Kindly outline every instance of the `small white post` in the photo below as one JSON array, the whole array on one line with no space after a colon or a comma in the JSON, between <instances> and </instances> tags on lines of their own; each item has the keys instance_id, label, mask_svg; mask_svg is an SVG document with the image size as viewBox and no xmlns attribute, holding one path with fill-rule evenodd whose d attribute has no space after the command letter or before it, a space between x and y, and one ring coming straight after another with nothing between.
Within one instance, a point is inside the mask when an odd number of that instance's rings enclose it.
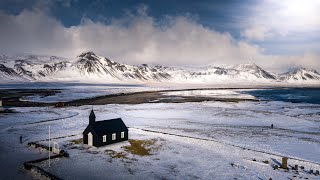
<instances>
[{"instance_id":1,"label":"small white post","mask_svg":"<svg viewBox=\"0 0 320 180\"><path fill-rule=\"evenodd\" d=\"M50 166L50 125L49 127L49 168Z\"/></svg>"}]
</instances>

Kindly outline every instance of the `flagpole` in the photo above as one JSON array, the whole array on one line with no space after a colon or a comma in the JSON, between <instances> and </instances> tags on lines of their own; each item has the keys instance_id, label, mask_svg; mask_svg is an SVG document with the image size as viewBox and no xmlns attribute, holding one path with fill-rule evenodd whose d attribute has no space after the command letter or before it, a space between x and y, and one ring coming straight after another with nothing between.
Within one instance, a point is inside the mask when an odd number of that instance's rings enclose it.
<instances>
[{"instance_id":1,"label":"flagpole","mask_svg":"<svg viewBox=\"0 0 320 180\"><path fill-rule=\"evenodd\" d=\"M50 125L49 127L49 168L50 166Z\"/></svg>"}]
</instances>

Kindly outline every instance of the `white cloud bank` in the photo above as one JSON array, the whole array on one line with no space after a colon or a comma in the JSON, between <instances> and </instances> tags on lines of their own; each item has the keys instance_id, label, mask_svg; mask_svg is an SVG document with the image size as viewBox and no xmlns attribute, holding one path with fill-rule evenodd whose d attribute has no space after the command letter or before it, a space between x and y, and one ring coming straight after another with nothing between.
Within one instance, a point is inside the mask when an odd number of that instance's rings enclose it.
<instances>
[{"instance_id":1,"label":"white cloud bank","mask_svg":"<svg viewBox=\"0 0 320 180\"><path fill-rule=\"evenodd\" d=\"M290 36L295 35L298 33L303 33L303 34L319 32L320 28L320 0L310 0L306 1L302 0L261 0L258 4L252 7L251 11L251 15L246 21L246 25L245 30L240 34L250 40L261 41L265 40L267 38L276 37L273 35L282 36Z\"/></svg>"},{"instance_id":2,"label":"white cloud bank","mask_svg":"<svg viewBox=\"0 0 320 180\"><path fill-rule=\"evenodd\" d=\"M88 19L83 19L81 24L77 26L65 27L59 21L45 13L40 11L28 11L26 10L17 15L10 15L0 12L0 50L3 53L19 53L24 52L28 53L52 55L70 57L72 58L84 51L91 50L101 55L117 61L136 64L146 63L169 64L182 65L189 64L235 64L253 62L265 68L274 69L284 68L292 65L316 68L320 67L319 56L312 54L307 54L301 57L284 57L264 55L263 50L257 46L244 41L237 41L228 33L221 33L205 27L190 18L182 17L165 17L160 25L155 22L153 18L147 15L144 10L140 10L138 15L130 15L128 12L128 17L116 20L109 24L94 22Z\"/></svg>"},{"instance_id":3,"label":"white cloud bank","mask_svg":"<svg viewBox=\"0 0 320 180\"><path fill-rule=\"evenodd\" d=\"M270 29L264 26L260 26L256 25L246 29L242 32L241 33L242 36L248 39L258 41L262 41L273 36L271 32L270 33Z\"/></svg>"}]
</instances>

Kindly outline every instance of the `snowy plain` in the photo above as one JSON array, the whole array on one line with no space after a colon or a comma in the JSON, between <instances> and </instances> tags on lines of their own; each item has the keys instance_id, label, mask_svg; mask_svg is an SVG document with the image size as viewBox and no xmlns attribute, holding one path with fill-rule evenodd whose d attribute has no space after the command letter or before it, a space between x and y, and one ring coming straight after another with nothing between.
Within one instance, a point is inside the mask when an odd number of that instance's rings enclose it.
<instances>
[{"instance_id":1,"label":"snowy plain","mask_svg":"<svg viewBox=\"0 0 320 180\"><path fill-rule=\"evenodd\" d=\"M17 156L16 163L8 164L14 171L22 173L22 162L28 160L33 160L37 154L42 158L46 153L26 146L27 142L42 141L48 138L48 127L50 126L53 138L71 135L75 136L55 140L70 154L70 158L54 159L49 169L47 162L39 164L39 166L64 179L205 179L270 179L290 179L296 177L312 179L319 179L319 177L308 173L309 169L320 170L320 105L269 101L260 102L244 102L232 103L228 102L166 103L152 103L129 105L109 104L109 105L56 108L52 107L36 107L14 108L18 113L8 114L1 114L0 135L1 144L8 144L1 148L1 160L9 160ZM89 112L93 107L98 121L113 118L121 117L129 129L129 139L138 140L156 140L154 147L150 156L140 156L127 151L123 148L131 144L127 141L100 148L88 147L80 144L72 144L71 141L81 138L81 134L87 125ZM305 170L300 170L298 175L292 171L273 170L273 166L280 163L283 156L289 156L289 165L305 166ZM237 91L194 92L193 95L240 96ZM124 158L115 158L106 152L111 151L125 154ZM21 134L25 141L21 146L18 142L18 138ZM56 100L60 96L54 96L42 101L49 101ZM15 175L12 179L19 179L20 175ZM181 95L190 95L183 91ZM274 129L270 128L270 124L274 124ZM9 148L14 148L13 153Z\"/></svg>"},{"instance_id":2,"label":"snowy plain","mask_svg":"<svg viewBox=\"0 0 320 180\"><path fill-rule=\"evenodd\" d=\"M169 89L167 88L163 88L146 86L142 85L122 84L91 84L77 83L73 84L57 83L28 83L26 84L12 84L0 85L0 90L3 89L38 89L41 87L40 89L54 89L60 92L52 95L36 95L24 96L19 99L22 101L41 102L46 103L61 102L65 102L80 99L91 98L99 96L115 94L124 93L128 93L146 91L152 91L164 89Z\"/></svg>"}]
</instances>

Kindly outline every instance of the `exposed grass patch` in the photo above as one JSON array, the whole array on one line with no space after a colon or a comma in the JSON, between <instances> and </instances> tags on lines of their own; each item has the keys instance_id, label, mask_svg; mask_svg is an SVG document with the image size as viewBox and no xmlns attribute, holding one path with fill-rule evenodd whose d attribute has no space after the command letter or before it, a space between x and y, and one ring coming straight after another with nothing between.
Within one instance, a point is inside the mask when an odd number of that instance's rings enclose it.
<instances>
[{"instance_id":1,"label":"exposed grass patch","mask_svg":"<svg viewBox=\"0 0 320 180\"><path fill-rule=\"evenodd\" d=\"M83 140L83 138L79 138L81 139L72 140L70 141L74 144L82 144Z\"/></svg>"},{"instance_id":2,"label":"exposed grass patch","mask_svg":"<svg viewBox=\"0 0 320 180\"><path fill-rule=\"evenodd\" d=\"M125 146L123 147L125 151L129 152L132 154L142 156L147 156L152 155L153 152L159 150L161 147L161 145L155 145L158 140L159 139L151 139L149 140L128 140L130 144L129 146Z\"/></svg>"},{"instance_id":3,"label":"exposed grass patch","mask_svg":"<svg viewBox=\"0 0 320 180\"><path fill-rule=\"evenodd\" d=\"M104 151L111 157L114 158L128 159L127 154L124 152L118 152L111 150L108 149Z\"/></svg>"}]
</instances>

